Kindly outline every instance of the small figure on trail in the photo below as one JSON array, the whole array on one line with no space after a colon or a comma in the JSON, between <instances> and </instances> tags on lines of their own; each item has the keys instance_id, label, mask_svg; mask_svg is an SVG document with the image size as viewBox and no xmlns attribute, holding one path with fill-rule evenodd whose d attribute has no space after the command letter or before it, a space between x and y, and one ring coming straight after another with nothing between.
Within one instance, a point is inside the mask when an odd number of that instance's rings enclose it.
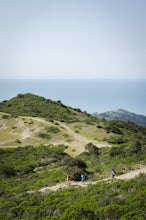
<instances>
[{"instance_id":1,"label":"small figure on trail","mask_svg":"<svg viewBox=\"0 0 146 220\"><path fill-rule=\"evenodd\" d=\"M81 181L84 182L85 181L85 177L84 173L81 173Z\"/></svg>"},{"instance_id":2,"label":"small figure on trail","mask_svg":"<svg viewBox=\"0 0 146 220\"><path fill-rule=\"evenodd\" d=\"M68 173L65 180L66 181L70 181L71 179L70 175Z\"/></svg>"},{"instance_id":3,"label":"small figure on trail","mask_svg":"<svg viewBox=\"0 0 146 220\"><path fill-rule=\"evenodd\" d=\"M114 169L112 169L111 173L113 180L115 177L116 173Z\"/></svg>"}]
</instances>

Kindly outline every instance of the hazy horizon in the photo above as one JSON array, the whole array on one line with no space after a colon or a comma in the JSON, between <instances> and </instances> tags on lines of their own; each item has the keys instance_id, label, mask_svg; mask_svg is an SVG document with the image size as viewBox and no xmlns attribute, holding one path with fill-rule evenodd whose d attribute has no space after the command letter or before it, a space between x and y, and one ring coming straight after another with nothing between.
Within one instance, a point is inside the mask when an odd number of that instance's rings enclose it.
<instances>
[{"instance_id":1,"label":"hazy horizon","mask_svg":"<svg viewBox=\"0 0 146 220\"><path fill-rule=\"evenodd\" d=\"M146 1L144 0L85 0L76 0L72 1L62 0L27 0L23 1L17 0L6 0L1 2L0 13L0 79L15 79L19 78L24 79L93 79L103 78L116 79L146 79L146 64L145 60L146 54L146 30L145 26L146 16Z\"/></svg>"}]
</instances>

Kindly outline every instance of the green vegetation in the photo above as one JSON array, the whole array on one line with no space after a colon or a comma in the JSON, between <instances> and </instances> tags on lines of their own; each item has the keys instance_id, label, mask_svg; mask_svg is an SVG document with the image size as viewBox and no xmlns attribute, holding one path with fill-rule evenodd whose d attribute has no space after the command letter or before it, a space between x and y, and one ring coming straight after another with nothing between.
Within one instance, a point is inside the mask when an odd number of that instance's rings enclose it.
<instances>
[{"instance_id":1,"label":"green vegetation","mask_svg":"<svg viewBox=\"0 0 146 220\"><path fill-rule=\"evenodd\" d=\"M60 129L58 127L54 126L49 126L51 127L47 127L44 129L48 132L52 133L56 133L60 132Z\"/></svg>"},{"instance_id":2,"label":"green vegetation","mask_svg":"<svg viewBox=\"0 0 146 220\"><path fill-rule=\"evenodd\" d=\"M0 180L0 219L7 220L27 220L31 219L48 220L99 220L127 220L135 219L142 220L146 219L146 175L142 174L136 178L128 181L111 179L105 182L102 179L111 177L111 169L115 168L117 176L146 165L146 127L137 125L131 122L118 120L108 121L104 119L98 119L79 109L74 109L64 105L59 101L55 102L44 98L27 93L28 94L20 94L16 97L8 101L4 101L0 103L0 121ZM81 172L85 174L86 180L90 183L93 181L99 181L98 183L84 187L72 185L64 182L68 172L71 176L71 180L75 181L75 184L80 183ZM66 184L66 188L61 188L57 191L45 190L42 194L39 190L45 187L54 187L58 184ZM70 154L65 153L70 151Z\"/></svg>"},{"instance_id":3,"label":"green vegetation","mask_svg":"<svg viewBox=\"0 0 146 220\"><path fill-rule=\"evenodd\" d=\"M38 96L30 93L25 93L27 94L19 94L15 97L7 101L6 100L0 103L0 111L3 112L11 114L14 116L24 116L41 117L46 118L52 121L55 120L67 122L72 122L79 121L83 116L83 120L90 118L90 117L93 118L93 116L84 113L84 114L80 111L78 109L78 111L68 106L66 106L59 101L53 101L49 99L44 99L46 98Z\"/></svg>"},{"instance_id":4,"label":"green vegetation","mask_svg":"<svg viewBox=\"0 0 146 220\"><path fill-rule=\"evenodd\" d=\"M90 220L95 219L111 219L109 220L118 219L124 220L131 219L145 219L146 211L146 200L145 202L146 192L145 190L146 186L145 175L141 175L133 180L129 181L122 181L100 182L95 185L84 187L67 186L69 187L55 192L48 191L44 194L36 191L42 187L55 185L60 182L64 182L67 173L69 172L74 180L79 181L81 173L83 170L88 180L100 179L105 176L109 177L111 167L116 167L117 172L122 174L122 169L131 169L140 164L145 164L146 158L143 152L137 158L134 151L131 156L126 156L125 153L127 149L124 149L114 155L111 153L113 149L107 148L98 149L98 155L91 143L87 147L88 149L91 145L92 150L86 153L83 153L74 159L64 152L66 147L62 145L54 147L52 146L47 146L33 147L31 146L7 149L0 149L0 176L1 180L0 185L0 213L1 219L7 220L8 219L60 219L60 220L64 219L86 219ZM36 190L31 193L30 190ZM124 154L126 158L122 156Z\"/></svg>"}]
</instances>

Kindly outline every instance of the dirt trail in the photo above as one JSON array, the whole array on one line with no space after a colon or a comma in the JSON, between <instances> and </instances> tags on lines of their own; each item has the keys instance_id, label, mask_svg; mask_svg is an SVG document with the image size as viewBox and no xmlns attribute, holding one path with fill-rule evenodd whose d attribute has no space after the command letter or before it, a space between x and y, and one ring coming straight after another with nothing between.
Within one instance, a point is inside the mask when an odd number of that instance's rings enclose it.
<instances>
[{"instance_id":1,"label":"dirt trail","mask_svg":"<svg viewBox=\"0 0 146 220\"><path fill-rule=\"evenodd\" d=\"M64 123L57 121L57 122L60 126L60 127L64 128L67 133L73 138L72 146L78 146L78 148L76 150L76 154L79 154L85 151L85 150L84 146L90 142L92 141L83 136L77 133L75 133L73 129L72 129Z\"/></svg>"},{"instance_id":2,"label":"dirt trail","mask_svg":"<svg viewBox=\"0 0 146 220\"><path fill-rule=\"evenodd\" d=\"M84 136L80 134L75 132L74 130L64 123L62 122L56 121L59 125L60 127L64 128L67 133L73 138L73 142L70 144L73 146L75 146L75 150L76 152L74 153L74 157L75 156L82 153L83 152L85 152L85 146L89 143L91 142L99 147L104 147L106 146L107 148L108 144L98 143L96 141L89 139Z\"/></svg>"},{"instance_id":3,"label":"dirt trail","mask_svg":"<svg viewBox=\"0 0 146 220\"><path fill-rule=\"evenodd\" d=\"M68 134L72 137L73 137L74 141L72 142L76 143L77 146L79 146L78 150L79 152L77 153L80 153L84 151L84 147L82 146L84 146L91 141L85 137L84 137L81 135L76 133L68 126L64 123L59 121L53 121L55 122L61 127L65 129ZM36 121L40 122L44 124L48 124L48 123L45 119L41 118L36 117L38 118L29 117L30 118ZM28 118L28 117L24 117L27 118Z\"/></svg>"},{"instance_id":4,"label":"dirt trail","mask_svg":"<svg viewBox=\"0 0 146 220\"><path fill-rule=\"evenodd\" d=\"M64 123L59 121L54 121L58 124L59 124L60 127L64 128L69 135L73 137L78 144L81 143L82 146L90 142L90 140L85 137L84 137L81 135L76 133L68 126ZM22 118L27 118L31 119L30 118L36 121L46 124L48 124L48 123L45 119L41 118L36 117L38 118L28 117L24 117Z\"/></svg>"},{"instance_id":5,"label":"dirt trail","mask_svg":"<svg viewBox=\"0 0 146 220\"><path fill-rule=\"evenodd\" d=\"M70 149L66 150L67 153L72 155L73 156L80 154L85 151L85 146L89 143L91 142L99 147L106 147L109 145L104 143L99 143L96 141L89 139L86 137L80 134L75 132L74 129L64 122L62 122L54 120L59 127L64 129L67 134L71 137L71 141L66 140L62 139L61 140L55 139L54 138L52 142L49 143L56 145L59 144L63 144L71 147ZM18 120L17 125L18 127L22 127L24 124L24 122L20 119L24 119L31 120L43 125L50 125L50 122L48 121L44 118L25 116L20 116ZM35 135L27 127L21 134L20 139L22 138L23 141L28 138ZM36 126L38 125L34 123L35 132L37 131L39 126Z\"/></svg>"},{"instance_id":6,"label":"dirt trail","mask_svg":"<svg viewBox=\"0 0 146 220\"><path fill-rule=\"evenodd\" d=\"M113 179L110 176L109 178L105 178L97 181L91 181L79 182L71 181L66 183L66 182L59 183L56 185L48 187L44 187L38 190L38 191L42 193L46 193L54 191L56 191L66 188L70 186L77 186L86 187L90 185L93 185L99 182L108 181ZM115 180L126 180L134 178L140 174L146 174L146 167L142 167L140 168L121 175L119 175L115 177ZM29 193L34 193L37 191L29 191Z\"/></svg>"}]
</instances>

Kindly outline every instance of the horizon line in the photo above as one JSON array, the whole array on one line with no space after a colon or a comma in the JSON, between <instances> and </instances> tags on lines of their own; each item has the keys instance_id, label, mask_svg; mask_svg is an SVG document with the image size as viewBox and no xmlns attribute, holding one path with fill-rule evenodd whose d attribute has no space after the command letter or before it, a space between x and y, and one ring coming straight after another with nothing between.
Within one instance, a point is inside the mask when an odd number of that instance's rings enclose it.
<instances>
[{"instance_id":1,"label":"horizon line","mask_svg":"<svg viewBox=\"0 0 146 220\"><path fill-rule=\"evenodd\" d=\"M98 78L94 77L96 78L0 78L0 80L146 80L146 78Z\"/></svg>"}]
</instances>

